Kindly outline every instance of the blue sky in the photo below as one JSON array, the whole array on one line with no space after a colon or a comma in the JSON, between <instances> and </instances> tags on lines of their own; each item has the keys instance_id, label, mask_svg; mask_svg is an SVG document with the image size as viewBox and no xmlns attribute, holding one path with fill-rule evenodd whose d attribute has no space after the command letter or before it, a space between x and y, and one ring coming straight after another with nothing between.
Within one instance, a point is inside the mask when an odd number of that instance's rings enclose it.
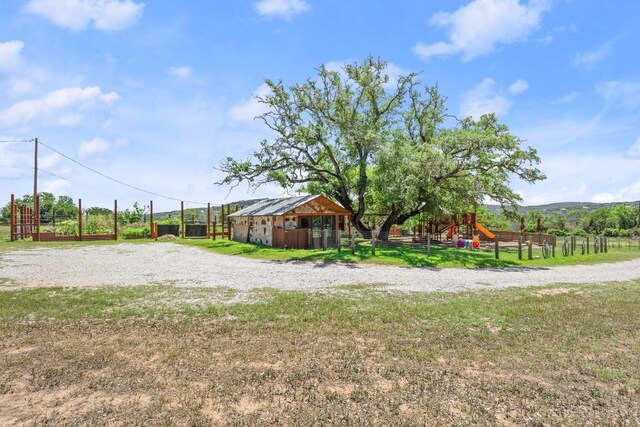
<instances>
[{"instance_id":1,"label":"blue sky","mask_svg":"<svg viewBox=\"0 0 640 427\"><path fill-rule=\"evenodd\" d=\"M473 0L438 2L403 0L395 2L332 0L236 0L232 2L139 0L3 0L0 4L0 140L40 138L45 144L107 175L140 188L189 201L215 203L282 194L282 189L267 186L254 192L243 185L233 190L213 185L222 176L214 170L225 156L246 157L268 133L253 117L263 110L251 97L264 90L264 78L275 78L292 85L314 75L319 64L335 67L372 56L388 60L390 76L417 70L426 84L438 84L447 101L448 112L460 117L493 111L519 137L538 150L548 179L534 186L513 182L527 205L561 201L631 201L640 199L640 37L640 2L587 0ZM84 169L47 148L40 147L40 190L82 198L84 206L111 206L114 198L125 207L153 198L158 209L178 209L179 203L127 188ZM24 194L32 191L33 146L29 143L0 143L0 197L7 201L11 193Z\"/></svg>"}]
</instances>

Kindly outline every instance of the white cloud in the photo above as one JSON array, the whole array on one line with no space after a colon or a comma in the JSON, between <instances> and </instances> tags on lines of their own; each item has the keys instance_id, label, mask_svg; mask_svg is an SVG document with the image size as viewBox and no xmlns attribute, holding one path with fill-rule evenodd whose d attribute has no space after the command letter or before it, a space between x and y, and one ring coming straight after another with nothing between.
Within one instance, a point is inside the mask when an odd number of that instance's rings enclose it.
<instances>
[{"instance_id":1,"label":"white cloud","mask_svg":"<svg viewBox=\"0 0 640 427\"><path fill-rule=\"evenodd\" d=\"M640 106L640 83L636 82L622 81L607 81L596 84L596 92L602 96L611 105L623 106L629 108L635 108Z\"/></svg>"},{"instance_id":2,"label":"white cloud","mask_svg":"<svg viewBox=\"0 0 640 427\"><path fill-rule=\"evenodd\" d=\"M592 202L601 203L617 202L630 201L640 200L640 181L636 182L622 188L618 191L614 192L605 192L599 193L593 196L591 200Z\"/></svg>"},{"instance_id":3,"label":"white cloud","mask_svg":"<svg viewBox=\"0 0 640 427\"><path fill-rule=\"evenodd\" d=\"M0 71L13 69L18 66L21 62L21 52L24 46L24 42L17 40L13 40L15 41L0 42Z\"/></svg>"},{"instance_id":4,"label":"white cloud","mask_svg":"<svg viewBox=\"0 0 640 427\"><path fill-rule=\"evenodd\" d=\"M514 95L519 94L526 91L529 87L528 82L522 79L520 79L515 82L508 86L508 92Z\"/></svg>"},{"instance_id":5,"label":"white cloud","mask_svg":"<svg viewBox=\"0 0 640 427\"><path fill-rule=\"evenodd\" d=\"M101 138L97 137L95 138L81 143L78 150L78 155L80 158L84 158L100 154L107 152L110 147L109 143Z\"/></svg>"},{"instance_id":6,"label":"white cloud","mask_svg":"<svg viewBox=\"0 0 640 427\"><path fill-rule=\"evenodd\" d=\"M526 204L541 204L565 201L587 201L600 202L634 200L640 200L640 184L636 171L638 167L638 160L627 157L621 152L613 152L602 154L565 153L556 155L543 153L541 167L547 176L547 180L537 183L533 186L525 184L518 184L516 189L522 193Z\"/></svg>"},{"instance_id":7,"label":"white cloud","mask_svg":"<svg viewBox=\"0 0 640 427\"><path fill-rule=\"evenodd\" d=\"M254 120L254 118L269 111L269 107L265 104L258 101L255 97L263 97L271 93L269 86L265 83L257 88L250 99L234 106L229 111L229 116L231 120L239 122L250 122Z\"/></svg>"},{"instance_id":8,"label":"white cloud","mask_svg":"<svg viewBox=\"0 0 640 427\"><path fill-rule=\"evenodd\" d=\"M580 96L580 92L574 91L573 91L557 99L552 101L552 104L564 104L569 103L573 101L578 97Z\"/></svg>"},{"instance_id":9,"label":"white cloud","mask_svg":"<svg viewBox=\"0 0 640 427\"><path fill-rule=\"evenodd\" d=\"M11 93L15 95L19 95L27 93L32 91L34 86L32 82L26 79L18 78L14 78L9 81L9 89Z\"/></svg>"},{"instance_id":10,"label":"white cloud","mask_svg":"<svg viewBox=\"0 0 640 427\"><path fill-rule=\"evenodd\" d=\"M295 15L306 12L310 10L310 5L304 0L261 0L253 5L255 10L262 16L269 17L277 17L282 18L288 21L292 19Z\"/></svg>"},{"instance_id":11,"label":"white cloud","mask_svg":"<svg viewBox=\"0 0 640 427\"><path fill-rule=\"evenodd\" d=\"M574 63L579 66L582 65L590 66L600 62L610 56L612 52L612 46L609 44L604 44L589 52L583 53L578 54L574 59Z\"/></svg>"},{"instance_id":12,"label":"white cloud","mask_svg":"<svg viewBox=\"0 0 640 427\"><path fill-rule=\"evenodd\" d=\"M48 180L42 182L40 186L40 191L47 192L57 195L61 195L66 194L66 189L70 186L70 182L61 178L56 179Z\"/></svg>"},{"instance_id":13,"label":"white cloud","mask_svg":"<svg viewBox=\"0 0 640 427\"><path fill-rule=\"evenodd\" d=\"M39 157L38 162L38 166L43 169L47 169L51 168L57 164L62 157L62 156L57 153L51 153L51 154L44 156Z\"/></svg>"},{"instance_id":14,"label":"white cloud","mask_svg":"<svg viewBox=\"0 0 640 427\"><path fill-rule=\"evenodd\" d=\"M548 0L532 0L527 4L521 4L519 0L474 0L452 13L442 12L433 15L430 20L430 25L447 29L449 39L446 43L442 41L430 44L419 43L415 45L413 49L416 54L424 58L442 55L462 54L462 61L468 61L480 56L491 53L497 45L514 43L525 39L538 28L542 15L549 7Z\"/></svg>"},{"instance_id":15,"label":"white cloud","mask_svg":"<svg viewBox=\"0 0 640 427\"><path fill-rule=\"evenodd\" d=\"M640 158L640 137L638 137L635 143L629 147L627 153L630 157L639 158Z\"/></svg>"},{"instance_id":16,"label":"white cloud","mask_svg":"<svg viewBox=\"0 0 640 427\"><path fill-rule=\"evenodd\" d=\"M135 24L141 16L144 4L135 2L131 0L31 0L26 6L26 10L31 13L42 16L58 26L76 31L84 30L90 25L99 30L115 31L125 29Z\"/></svg>"},{"instance_id":17,"label":"white cloud","mask_svg":"<svg viewBox=\"0 0 640 427\"><path fill-rule=\"evenodd\" d=\"M51 92L44 97L39 99L21 101L0 112L0 123L6 125L10 125L29 122L36 119L52 119L59 124L63 125L78 124L79 114L64 114L68 108L84 109L102 105L109 105L116 101L121 97L115 92L103 93L100 88L95 86L83 88L75 87L62 89ZM62 114L62 118L55 116L59 113Z\"/></svg>"},{"instance_id":18,"label":"white cloud","mask_svg":"<svg viewBox=\"0 0 640 427\"><path fill-rule=\"evenodd\" d=\"M170 75L181 78L185 78L191 76L192 72L192 67L188 66L172 66L167 69L167 73Z\"/></svg>"},{"instance_id":19,"label":"white cloud","mask_svg":"<svg viewBox=\"0 0 640 427\"><path fill-rule=\"evenodd\" d=\"M465 117L470 116L477 120L481 115L488 113L494 113L499 116L506 114L511 106L511 101L501 95L496 83L492 78L485 78L481 83L462 95L462 101L460 107L460 116Z\"/></svg>"}]
</instances>

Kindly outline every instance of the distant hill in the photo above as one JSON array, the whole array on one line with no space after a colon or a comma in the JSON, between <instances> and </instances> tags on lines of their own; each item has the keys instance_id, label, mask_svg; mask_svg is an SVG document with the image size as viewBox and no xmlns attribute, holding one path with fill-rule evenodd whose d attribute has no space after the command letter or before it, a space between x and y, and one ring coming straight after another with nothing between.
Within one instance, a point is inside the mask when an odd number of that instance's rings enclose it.
<instances>
[{"instance_id":1,"label":"distant hill","mask_svg":"<svg viewBox=\"0 0 640 427\"><path fill-rule=\"evenodd\" d=\"M530 211L541 212L551 214L562 214L572 210L585 210L589 211L606 208L611 208L618 205L638 206L638 200L633 202L620 202L604 203L582 202L561 202L548 204L528 206L521 206L518 211L523 214ZM484 205L488 212L493 213L501 213L502 211L500 205Z\"/></svg>"},{"instance_id":2,"label":"distant hill","mask_svg":"<svg viewBox=\"0 0 640 427\"><path fill-rule=\"evenodd\" d=\"M632 202L595 203L591 202L561 202L541 205L523 206L519 207L519 212L524 214L530 211L541 212L549 214L565 214L569 211L574 210L586 210L588 211L605 208L610 208L622 204L637 207L639 202L636 201ZM236 206L240 209L265 199L249 199L231 202L225 205L225 209L228 204L232 207L230 211L234 212ZM180 217L180 210L174 210L172 211L158 212L154 213L154 217L158 219L169 217ZM206 206L199 208L194 208L184 209L193 215L197 212L198 218L206 219ZM502 212L500 205L484 205L488 212L497 214ZM212 205L212 216L219 215L220 205Z\"/></svg>"}]
</instances>

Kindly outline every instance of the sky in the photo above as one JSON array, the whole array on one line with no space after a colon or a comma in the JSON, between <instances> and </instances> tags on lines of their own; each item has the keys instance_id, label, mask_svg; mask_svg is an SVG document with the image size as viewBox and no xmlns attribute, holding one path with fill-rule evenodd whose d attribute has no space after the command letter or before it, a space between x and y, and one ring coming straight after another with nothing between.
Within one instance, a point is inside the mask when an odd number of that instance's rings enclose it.
<instances>
[{"instance_id":1,"label":"sky","mask_svg":"<svg viewBox=\"0 0 640 427\"><path fill-rule=\"evenodd\" d=\"M372 56L387 61L390 77L417 71L425 84L439 86L449 113L462 118L494 111L513 134L538 151L547 180L531 185L513 180L512 185L528 205L567 201L615 202L640 200L640 11L637 0L471 0L435 2L420 0L379 1L375 0L240 0L217 2L206 0L1 0L0 5L0 141L40 139L38 190L82 199L83 206L111 207L115 198L121 208L153 200L156 210L177 210L184 199L188 208L284 194L276 185L252 189L243 184L235 188L215 184L224 177L216 168L228 155L243 160L270 134L254 117L265 110L253 97L265 93L264 79L271 78L292 85L313 77L321 64L336 68ZM12 195L33 193L34 142L0 142L0 205Z\"/></svg>"}]
</instances>

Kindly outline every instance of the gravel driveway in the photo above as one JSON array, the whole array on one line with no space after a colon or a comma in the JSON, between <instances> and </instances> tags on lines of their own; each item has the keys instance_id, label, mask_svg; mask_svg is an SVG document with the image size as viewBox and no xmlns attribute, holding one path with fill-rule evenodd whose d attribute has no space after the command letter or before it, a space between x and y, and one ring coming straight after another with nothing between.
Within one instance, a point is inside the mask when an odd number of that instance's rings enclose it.
<instances>
[{"instance_id":1,"label":"gravel driveway","mask_svg":"<svg viewBox=\"0 0 640 427\"><path fill-rule=\"evenodd\" d=\"M610 264L532 268L489 268L470 270L462 269L411 268L361 264L355 265L324 263L266 261L216 254L197 248L171 243L125 244L116 245L40 248L0 253L0 283L15 288L39 286L96 287L109 285L130 286L162 283L188 287L228 287L241 291L264 287L286 290L318 290L346 284L386 284L385 289L429 292L500 288L514 286L520 287L558 283L596 283L610 281L625 281L640 278L640 259Z\"/></svg>"}]
</instances>

